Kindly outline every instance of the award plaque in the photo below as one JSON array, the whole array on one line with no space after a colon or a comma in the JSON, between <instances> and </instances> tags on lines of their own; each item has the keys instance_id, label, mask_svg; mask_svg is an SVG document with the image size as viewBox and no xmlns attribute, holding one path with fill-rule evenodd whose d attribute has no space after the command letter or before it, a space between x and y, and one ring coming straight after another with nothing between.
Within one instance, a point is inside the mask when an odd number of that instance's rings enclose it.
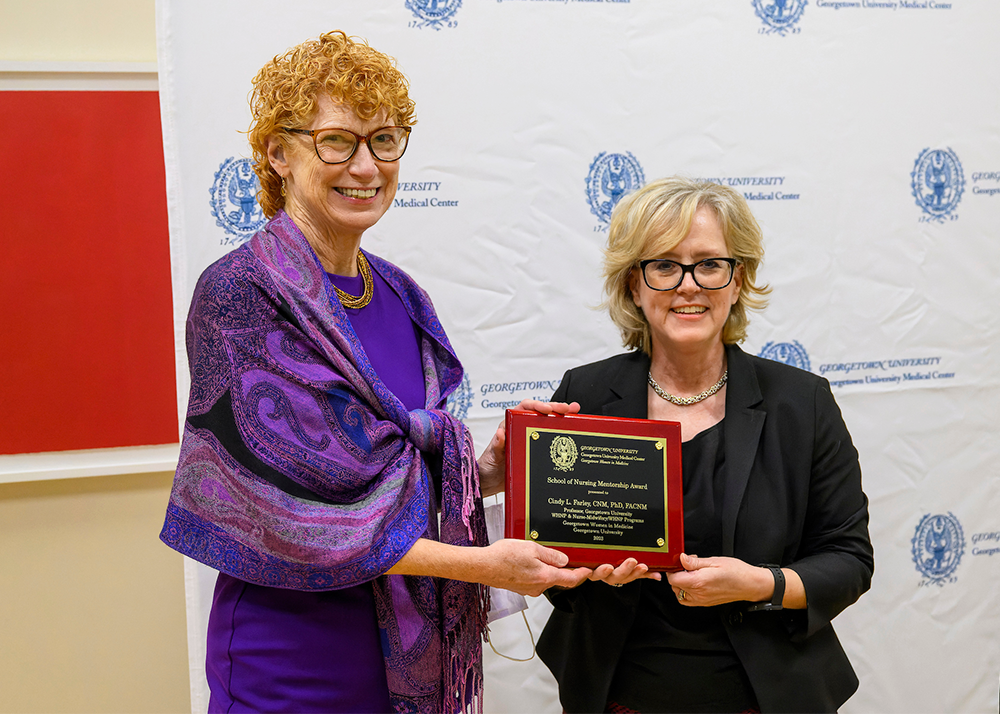
<instances>
[{"instance_id":1,"label":"award plaque","mask_svg":"<svg viewBox=\"0 0 1000 714\"><path fill-rule=\"evenodd\" d=\"M505 536L533 541L568 554L571 567L594 567L608 562L616 567L631 556L655 571L680 570L679 556L683 551L683 523L680 424L671 422L584 415L546 416L532 411L506 410L506 443Z\"/></svg>"}]
</instances>

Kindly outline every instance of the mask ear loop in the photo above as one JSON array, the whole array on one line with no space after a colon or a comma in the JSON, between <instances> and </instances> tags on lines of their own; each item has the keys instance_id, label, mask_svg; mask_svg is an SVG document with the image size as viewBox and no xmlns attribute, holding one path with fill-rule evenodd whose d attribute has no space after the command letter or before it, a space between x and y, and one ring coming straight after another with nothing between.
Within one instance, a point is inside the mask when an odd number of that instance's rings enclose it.
<instances>
[{"instance_id":1,"label":"mask ear loop","mask_svg":"<svg viewBox=\"0 0 1000 714\"><path fill-rule=\"evenodd\" d=\"M523 620L528 631L532 647L531 655L527 658L522 659L509 656L498 651L493 644L491 640L487 639L490 647L495 654L503 658L516 662L526 662L534 659L536 652L535 640L529 623L526 617L524 609L521 613Z\"/></svg>"},{"instance_id":2,"label":"mask ear loop","mask_svg":"<svg viewBox=\"0 0 1000 714\"><path fill-rule=\"evenodd\" d=\"M498 656L516 662L526 662L535 658L536 652L536 645L533 633L525 613L525 609L521 609L520 613L527 629L531 643L531 655L527 658L522 659L509 656L502 653L497 650L489 636L489 629L486 630L486 640L489 644L491 649ZM489 531L493 522L491 515L494 508L500 506L499 496L495 494L493 503L487 509L487 530Z\"/></svg>"}]
</instances>

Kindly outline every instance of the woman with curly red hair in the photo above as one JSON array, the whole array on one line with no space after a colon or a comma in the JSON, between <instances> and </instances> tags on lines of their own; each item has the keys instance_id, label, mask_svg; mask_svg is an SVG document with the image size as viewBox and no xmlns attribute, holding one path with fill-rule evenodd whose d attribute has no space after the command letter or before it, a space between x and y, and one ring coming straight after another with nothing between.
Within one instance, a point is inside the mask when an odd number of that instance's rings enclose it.
<instances>
[{"instance_id":1,"label":"woman with curly red hair","mask_svg":"<svg viewBox=\"0 0 1000 714\"><path fill-rule=\"evenodd\" d=\"M208 630L207 669L213 711L376 712L455 712L482 708L481 642L484 629L487 584L535 595L552 586L573 587L592 571L564 569L566 555L523 540L487 543L481 497L503 488L503 432L498 432L477 463L468 431L443 405L462 380L462 368L425 292L401 269L360 248L362 236L393 205L399 166L416 119L406 80L389 57L339 31L300 44L267 64L254 79L250 138L261 188L258 199L269 221L258 235L205 270L196 288L186 330L192 385L178 468L162 537L169 546L219 571ZM566 413L571 406L526 401L524 407Z\"/></svg>"}]
</instances>

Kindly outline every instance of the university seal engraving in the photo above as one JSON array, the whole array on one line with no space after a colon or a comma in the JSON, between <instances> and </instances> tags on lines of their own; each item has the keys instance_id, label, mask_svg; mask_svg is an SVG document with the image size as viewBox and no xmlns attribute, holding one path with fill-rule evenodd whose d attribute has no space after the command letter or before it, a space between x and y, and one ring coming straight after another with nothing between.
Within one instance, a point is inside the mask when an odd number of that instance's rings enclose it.
<instances>
[{"instance_id":1,"label":"university seal engraving","mask_svg":"<svg viewBox=\"0 0 1000 714\"><path fill-rule=\"evenodd\" d=\"M550 448L550 456L556 469L562 471L571 471L577 459L577 448L575 443L571 437L563 435L555 437L551 443Z\"/></svg>"}]
</instances>

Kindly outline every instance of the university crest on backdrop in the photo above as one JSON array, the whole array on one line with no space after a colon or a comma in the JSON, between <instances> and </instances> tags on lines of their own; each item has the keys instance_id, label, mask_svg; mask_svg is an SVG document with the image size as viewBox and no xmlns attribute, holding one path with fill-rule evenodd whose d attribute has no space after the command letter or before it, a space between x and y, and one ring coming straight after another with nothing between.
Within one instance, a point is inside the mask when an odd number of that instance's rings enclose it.
<instances>
[{"instance_id":1,"label":"university crest on backdrop","mask_svg":"<svg viewBox=\"0 0 1000 714\"><path fill-rule=\"evenodd\" d=\"M419 28L426 27L431 27L436 30L440 30L444 28L452 28L457 26L457 22L454 18L462 4L462 0L405 0L405 7L410 10L417 19L410 22L410 26Z\"/></svg>"},{"instance_id":2,"label":"university crest on backdrop","mask_svg":"<svg viewBox=\"0 0 1000 714\"><path fill-rule=\"evenodd\" d=\"M639 162L631 152L619 153L600 152L591 163L586 180L586 197L592 213L604 224L610 223L612 211L622 197L645 184L645 175Z\"/></svg>"},{"instance_id":3,"label":"university crest on backdrop","mask_svg":"<svg viewBox=\"0 0 1000 714\"><path fill-rule=\"evenodd\" d=\"M923 150L917 158L911 176L911 188L917 204L925 214L925 220L943 221L947 218L954 221L959 217L954 212L966 187L961 163L954 151L949 148Z\"/></svg>"},{"instance_id":4,"label":"university crest on backdrop","mask_svg":"<svg viewBox=\"0 0 1000 714\"><path fill-rule=\"evenodd\" d=\"M447 399L446 406L446 410L459 420L465 420L468 416L473 400L473 393L469 377L467 370L463 375L462 381L456 389Z\"/></svg>"},{"instance_id":5,"label":"university crest on backdrop","mask_svg":"<svg viewBox=\"0 0 1000 714\"><path fill-rule=\"evenodd\" d=\"M250 159L230 157L223 162L215 174L213 183L210 189L210 206L217 225L224 230L226 234L221 241L222 245L239 245L246 241L265 225L266 219L256 199L257 193L260 189L259 181L253 170L253 163Z\"/></svg>"},{"instance_id":6,"label":"university crest on backdrop","mask_svg":"<svg viewBox=\"0 0 1000 714\"><path fill-rule=\"evenodd\" d=\"M775 33L783 36L789 33L797 33L801 31L797 26L808 0L753 0L753 5L756 15L760 18L764 25L759 31L763 34Z\"/></svg>"},{"instance_id":7,"label":"university crest on backdrop","mask_svg":"<svg viewBox=\"0 0 1000 714\"><path fill-rule=\"evenodd\" d=\"M950 512L946 514L926 514L919 523L911 542L913 560L918 570L925 578L921 585L934 584L940 586L950 582L955 582L954 574L965 551L965 543L963 531L959 520Z\"/></svg>"},{"instance_id":8,"label":"university crest on backdrop","mask_svg":"<svg viewBox=\"0 0 1000 714\"><path fill-rule=\"evenodd\" d=\"M758 354L759 357L779 362L796 367L805 371L811 371L809 355L803 346L797 341L790 342L767 342Z\"/></svg>"}]
</instances>

